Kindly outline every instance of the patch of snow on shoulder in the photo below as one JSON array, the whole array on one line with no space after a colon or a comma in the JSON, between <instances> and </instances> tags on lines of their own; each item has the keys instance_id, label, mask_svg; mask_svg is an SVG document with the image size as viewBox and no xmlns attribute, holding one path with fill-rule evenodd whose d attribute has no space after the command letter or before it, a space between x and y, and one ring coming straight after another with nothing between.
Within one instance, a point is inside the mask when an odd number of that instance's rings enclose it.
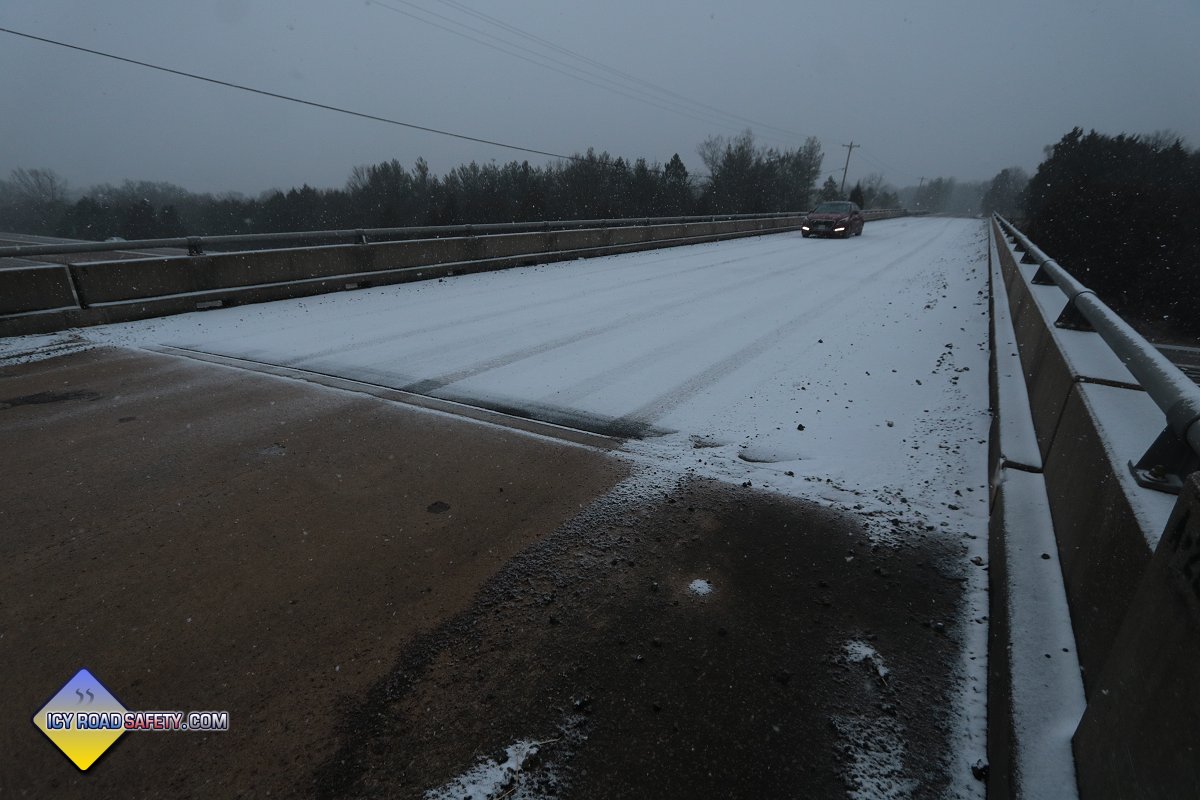
<instances>
[{"instance_id":1,"label":"patch of snow on shoulder","mask_svg":"<svg viewBox=\"0 0 1200 800\"><path fill-rule=\"evenodd\" d=\"M424 800L490 800L501 796L510 797L525 796L515 793L523 787L521 768L529 758L538 752L538 744L530 741L518 741L505 749L506 758L502 763L490 758L480 761L475 767L440 787L425 791Z\"/></svg>"},{"instance_id":2,"label":"patch of snow on shoulder","mask_svg":"<svg viewBox=\"0 0 1200 800\"><path fill-rule=\"evenodd\" d=\"M852 640L845 643L846 658L851 663L868 663L883 682L891 672L879 654L869 643L859 640Z\"/></svg>"},{"instance_id":3,"label":"patch of snow on shoulder","mask_svg":"<svg viewBox=\"0 0 1200 800\"><path fill-rule=\"evenodd\" d=\"M0 338L0 366L16 365L35 362L58 356L90 349L95 345L85 340L72 330L60 333L28 335L4 338Z\"/></svg>"},{"instance_id":4,"label":"patch of snow on shoulder","mask_svg":"<svg viewBox=\"0 0 1200 800\"><path fill-rule=\"evenodd\" d=\"M902 727L892 718L867 719L856 717L837 716L832 719L833 724L845 743L850 763L846 779L851 788L846 794L853 800L897 800L912 797L918 786L918 782L904 775L903 760L905 751Z\"/></svg>"},{"instance_id":5,"label":"patch of snow on shoulder","mask_svg":"<svg viewBox=\"0 0 1200 800\"><path fill-rule=\"evenodd\" d=\"M688 589L692 594L699 596L705 596L711 593L714 587L711 583L703 579L695 579L689 584Z\"/></svg>"},{"instance_id":6,"label":"patch of snow on shoulder","mask_svg":"<svg viewBox=\"0 0 1200 800\"><path fill-rule=\"evenodd\" d=\"M772 442L748 445L740 449L738 456L742 461L754 463L776 464L780 463L801 461L805 458L801 451L798 447Z\"/></svg>"},{"instance_id":7,"label":"patch of snow on shoulder","mask_svg":"<svg viewBox=\"0 0 1200 800\"><path fill-rule=\"evenodd\" d=\"M561 722L554 737L538 741L527 739L518 740L506 748L502 757L482 758L470 769L439 787L424 791L424 800L530 800L553 800L570 789L570 768L566 763L587 739L584 716L568 715Z\"/></svg>"}]
</instances>

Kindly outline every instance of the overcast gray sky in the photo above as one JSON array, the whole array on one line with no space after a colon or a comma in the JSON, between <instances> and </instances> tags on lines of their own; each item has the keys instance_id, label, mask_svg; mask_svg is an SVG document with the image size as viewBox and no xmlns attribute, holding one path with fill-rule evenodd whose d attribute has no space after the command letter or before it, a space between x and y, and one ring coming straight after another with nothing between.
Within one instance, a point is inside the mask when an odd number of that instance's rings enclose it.
<instances>
[{"instance_id":1,"label":"overcast gray sky","mask_svg":"<svg viewBox=\"0 0 1200 800\"><path fill-rule=\"evenodd\" d=\"M557 153L575 153L590 146L622 156L664 162L676 151L694 171L701 167L695 148L709 134L734 134L751 124L762 143L788 148L816 135L826 150L824 173L840 175L848 141L862 144L851 159L850 180L878 171L899 187L936 175L985 180L1007 165L1035 168L1044 148L1076 125L1108 133L1171 130L1200 147L1200 2L1190 0L839 0L835 2L675 0L613 0L583 3L562 0L207 0L3 0L0 26L357 111ZM238 190L249 194L296 185L342 186L352 166L395 158L408 165L423 155L438 173L465 161L548 160L242 93L0 33L0 177L17 167L52 167L76 187L128 178L173 182L196 191ZM696 105L606 73L576 53L700 103ZM565 54L472 15L476 10L569 51ZM602 88L607 77L622 82L620 92ZM568 75L568 64L587 70L582 80Z\"/></svg>"}]
</instances>

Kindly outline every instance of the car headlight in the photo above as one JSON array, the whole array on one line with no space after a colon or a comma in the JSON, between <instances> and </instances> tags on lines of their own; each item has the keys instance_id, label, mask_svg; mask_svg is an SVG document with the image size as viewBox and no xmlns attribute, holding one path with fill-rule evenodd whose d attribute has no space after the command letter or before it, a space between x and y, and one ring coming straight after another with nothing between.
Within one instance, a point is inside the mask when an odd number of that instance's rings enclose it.
<instances>
[{"instance_id":1,"label":"car headlight","mask_svg":"<svg viewBox=\"0 0 1200 800\"><path fill-rule=\"evenodd\" d=\"M811 228L807 225L803 225L802 227L801 225L801 230L805 231L809 231L810 229Z\"/></svg>"},{"instance_id":2,"label":"car headlight","mask_svg":"<svg viewBox=\"0 0 1200 800\"><path fill-rule=\"evenodd\" d=\"M836 232L840 232L845 230L844 226L840 227L837 227L833 230Z\"/></svg>"}]
</instances>

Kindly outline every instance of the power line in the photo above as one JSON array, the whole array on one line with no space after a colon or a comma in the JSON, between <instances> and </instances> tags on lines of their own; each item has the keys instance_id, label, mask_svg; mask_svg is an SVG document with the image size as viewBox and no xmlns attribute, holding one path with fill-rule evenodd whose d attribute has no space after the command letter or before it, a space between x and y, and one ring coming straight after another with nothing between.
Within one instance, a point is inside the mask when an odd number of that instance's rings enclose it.
<instances>
[{"instance_id":1,"label":"power line","mask_svg":"<svg viewBox=\"0 0 1200 800\"><path fill-rule=\"evenodd\" d=\"M790 138L805 138L797 132L764 123L715 107L610 66L544 38L528 32L500 19L474 9L456 0L438 0L441 4L449 6L523 38L617 76L628 82L644 86L662 95L666 95L737 121L763 129L774 130Z\"/></svg>"},{"instance_id":2,"label":"power line","mask_svg":"<svg viewBox=\"0 0 1200 800\"><path fill-rule=\"evenodd\" d=\"M429 20L415 14L392 6L378 0L370 0L370 4L423 23L510 56L582 82L664 110L663 106L640 97L629 94L621 89L596 83L586 78L564 72L538 59L544 58L577 72L584 72L569 64L549 58L526 48L498 39L496 41L525 52L534 57L524 56L495 44L484 41L441 24ZM397 0L423 13L446 20L451 23L485 36L490 35L449 18L426 10L404 0ZM685 110L673 109L665 109L683 115L700 122L709 122L713 121L692 114Z\"/></svg>"},{"instance_id":3,"label":"power line","mask_svg":"<svg viewBox=\"0 0 1200 800\"><path fill-rule=\"evenodd\" d=\"M911 179L915 179L919 176L896 169L887 163L876 157L871 156L869 150L861 150L860 157L866 160L874 166L886 173L897 175Z\"/></svg>"},{"instance_id":4,"label":"power line","mask_svg":"<svg viewBox=\"0 0 1200 800\"><path fill-rule=\"evenodd\" d=\"M497 37L489 33L405 0L393 0L418 12L405 11L380 0L370 0L369 4L417 21L501 53L592 86L658 109L678 114L702 123L730 126L730 122L716 118L706 112L688 108L674 101L656 98L635 87L624 86L612 79L518 44ZM486 41L419 15L427 15L492 40ZM563 70L571 70L574 75Z\"/></svg>"},{"instance_id":5,"label":"power line","mask_svg":"<svg viewBox=\"0 0 1200 800\"><path fill-rule=\"evenodd\" d=\"M521 152L576 162L604 164L594 159L557 153L439 129L348 109L196 74L93 49L67 43L6 28L0 27L0 32L23 38L162 72L225 87L365 119L429 133Z\"/></svg>"}]
</instances>

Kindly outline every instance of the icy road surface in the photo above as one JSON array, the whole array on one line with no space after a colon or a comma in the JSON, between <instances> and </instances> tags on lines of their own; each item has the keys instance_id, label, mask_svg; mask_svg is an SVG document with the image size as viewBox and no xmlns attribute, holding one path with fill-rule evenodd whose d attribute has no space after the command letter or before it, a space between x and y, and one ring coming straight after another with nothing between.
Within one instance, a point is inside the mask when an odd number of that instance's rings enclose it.
<instances>
[{"instance_id":1,"label":"icy road surface","mask_svg":"<svg viewBox=\"0 0 1200 800\"><path fill-rule=\"evenodd\" d=\"M519 269L184 315L81 331L87 340L129 345L169 345L327 374L514 413L582 429L628 437L627 451L723 478L803 496L817 495L876 517L875 533L886 539L889 515L898 510L939 527L958 527L964 512L980 524L986 510L984 448L987 426L986 234L982 222L957 219L915 218L870 223L861 238L827 241L784 234Z\"/></svg>"},{"instance_id":2,"label":"icy road surface","mask_svg":"<svg viewBox=\"0 0 1200 800\"><path fill-rule=\"evenodd\" d=\"M35 349L50 355L93 344L176 347L351 379L527 416L624 438L624 454L645 468L629 485L655 502L693 477L717 479L832 505L859 518L879 552L921 552L921 540L935 540L961 576L961 616L952 636L962 646L954 699L943 718L953 740L948 797L982 797L984 785L971 777L971 766L984 757L988 387L987 244L985 223L962 219L914 218L872 223L852 240L817 240L781 234L282 301L74 331L58 336L0 340L0 364ZM853 797L906 797L922 776L901 774L906 742L891 718L846 717L837 721L837 735L856 746L847 779ZM845 632L857 648L863 631Z\"/></svg>"}]
</instances>

